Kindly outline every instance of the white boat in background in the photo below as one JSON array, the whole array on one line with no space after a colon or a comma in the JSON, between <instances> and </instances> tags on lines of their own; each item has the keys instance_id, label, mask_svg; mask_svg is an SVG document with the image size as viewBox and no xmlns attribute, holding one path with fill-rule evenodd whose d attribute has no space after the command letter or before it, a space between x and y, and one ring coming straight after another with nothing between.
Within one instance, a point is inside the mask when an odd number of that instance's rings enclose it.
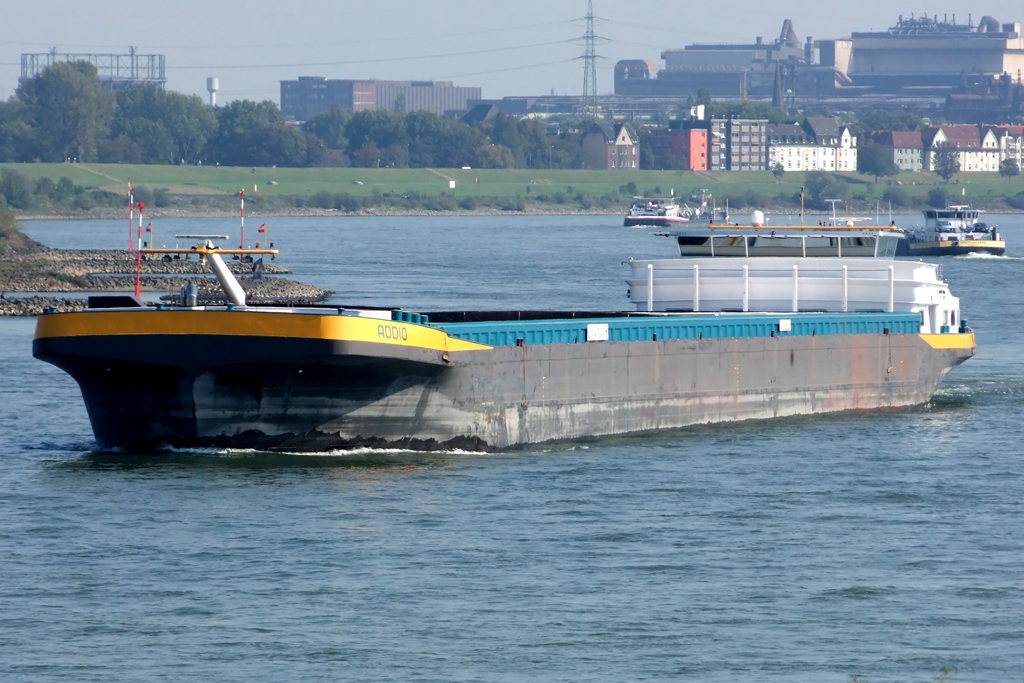
<instances>
[{"instance_id":1,"label":"white boat in background","mask_svg":"<svg viewBox=\"0 0 1024 683\"><path fill-rule=\"evenodd\" d=\"M625 216L624 223L625 227L669 227L694 223L712 224L718 221L726 224L729 219L728 206L720 209L706 205L711 198L711 194L700 196L701 204L696 207L691 207L685 203L677 203L674 196L666 197L634 197L631 207Z\"/></svg>"},{"instance_id":2,"label":"white boat in background","mask_svg":"<svg viewBox=\"0 0 1024 683\"><path fill-rule=\"evenodd\" d=\"M649 198L645 197L634 197L632 205L624 218L624 226L629 227L649 226L658 227L668 227L688 223L690 219L675 201L674 197Z\"/></svg>"},{"instance_id":3,"label":"white boat in background","mask_svg":"<svg viewBox=\"0 0 1024 683\"><path fill-rule=\"evenodd\" d=\"M974 253L1001 255L1005 254L1005 242L1000 236L996 226L989 226L979 220L981 211L966 205L953 205L945 209L930 209L923 211L925 225L912 228L903 231L905 237L901 241L897 254L901 256L927 256L964 255Z\"/></svg>"}]
</instances>

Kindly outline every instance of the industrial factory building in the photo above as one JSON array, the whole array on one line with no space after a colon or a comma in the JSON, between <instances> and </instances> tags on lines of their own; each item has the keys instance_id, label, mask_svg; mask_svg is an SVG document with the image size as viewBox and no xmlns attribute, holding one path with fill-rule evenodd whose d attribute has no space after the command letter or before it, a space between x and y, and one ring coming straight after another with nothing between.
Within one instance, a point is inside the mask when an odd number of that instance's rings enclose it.
<instances>
[{"instance_id":1,"label":"industrial factory building","mask_svg":"<svg viewBox=\"0 0 1024 683\"><path fill-rule=\"evenodd\" d=\"M856 106L858 102L887 101L894 104L929 99L937 104L965 81L986 82L1001 78L1019 85L1024 77L1024 42L1020 23L1001 23L988 15L975 25L969 14L967 23L937 16L900 18L892 28L878 32L853 32L849 38L815 41L811 36L801 42L790 20L785 20L779 37L769 44L759 37L749 44L696 44L662 52L663 67L657 69L646 60L622 60L615 65L615 94L642 98L693 97L703 88L719 99L771 101L778 106L822 100L843 100Z\"/></svg>"},{"instance_id":2,"label":"industrial factory building","mask_svg":"<svg viewBox=\"0 0 1024 683\"><path fill-rule=\"evenodd\" d=\"M976 25L969 19L967 24L957 24L954 14L951 18L925 17L905 19L901 16L895 27L883 32L854 32L850 38L851 58L847 72L855 85L889 93L898 93L910 88L935 87L948 89L960 83L964 74L993 77L1006 73L1019 82L1024 69L1024 39L1019 22L1003 24L987 15Z\"/></svg>"},{"instance_id":3,"label":"industrial factory building","mask_svg":"<svg viewBox=\"0 0 1024 683\"><path fill-rule=\"evenodd\" d=\"M481 87L459 87L448 81L401 81L328 79L321 77L300 77L296 80L281 81L280 109L288 118L301 121L334 105L357 111L388 109L404 113L425 110L440 114L448 110L465 110L469 100L480 100L482 93Z\"/></svg>"}]
</instances>

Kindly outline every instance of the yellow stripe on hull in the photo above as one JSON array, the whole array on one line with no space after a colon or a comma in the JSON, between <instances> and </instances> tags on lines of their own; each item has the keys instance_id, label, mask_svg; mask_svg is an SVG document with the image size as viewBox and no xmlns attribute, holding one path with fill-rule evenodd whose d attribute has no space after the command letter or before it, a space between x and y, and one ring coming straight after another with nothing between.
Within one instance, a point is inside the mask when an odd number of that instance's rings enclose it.
<instances>
[{"instance_id":1,"label":"yellow stripe on hull","mask_svg":"<svg viewBox=\"0 0 1024 683\"><path fill-rule=\"evenodd\" d=\"M370 342L450 352L489 349L493 347L448 337L443 331L415 324L350 316L246 311L168 311L135 309L124 311L89 311L39 316L35 338L141 335L204 335L295 338Z\"/></svg>"},{"instance_id":2,"label":"yellow stripe on hull","mask_svg":"<svg viewBox=\"0 0 1024 683\"><path fill-rule=\"evenodd\" d=\"M939 349L972 349L972 354L976 346L974 332L969 333L935 334L920 334L921 338L929 344L932 348Z\"/></svg>"}]
</instances>

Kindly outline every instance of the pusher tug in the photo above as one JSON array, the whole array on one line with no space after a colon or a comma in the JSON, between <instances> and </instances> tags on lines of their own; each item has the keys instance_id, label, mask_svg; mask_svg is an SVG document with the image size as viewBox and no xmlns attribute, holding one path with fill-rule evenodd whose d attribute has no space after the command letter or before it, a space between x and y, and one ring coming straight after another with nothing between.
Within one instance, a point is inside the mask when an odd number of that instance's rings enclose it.
<instances>
[{"instance_id":1,"label":"pusher tug","mask_svg":"<svg viewBox=\"0 0 1024 683\"><path fill-rule=\"evenodd\" d=\"M66 370L79 383L99 447L145 451L161 447L227 446L296 451L318 451L356 446L496 450L615 434L636 434L700 424L797 415L894 409L927 403L948 371L976 353L974 337L935 265L891 261L888 257L677 259L629 262L635 311L453 311L418 314L398 309L247 306L245 295L221 259L222 254L247 254L253 250L222 250L207 242L191 250L210 262L230 302L225 306L144 306L133 297L91 297L88 311L44 314L38 319L33 355Z\"/></svg>"},{"instance_id":2,"label":"pusher tug","mask_svg":"<svg viewBox=\"0 0 1024 683\"><path fill-rule=\"evenodd\" d=\"M981 212L966 205L952 205L945 209L930 209L922 211L926 224L902 231L906 237L900 241L897 255L906 256L958 256L972 254L1004 255L1006 246L996 226L991 226L979 221Z\"/></svg>"}]
</instances>

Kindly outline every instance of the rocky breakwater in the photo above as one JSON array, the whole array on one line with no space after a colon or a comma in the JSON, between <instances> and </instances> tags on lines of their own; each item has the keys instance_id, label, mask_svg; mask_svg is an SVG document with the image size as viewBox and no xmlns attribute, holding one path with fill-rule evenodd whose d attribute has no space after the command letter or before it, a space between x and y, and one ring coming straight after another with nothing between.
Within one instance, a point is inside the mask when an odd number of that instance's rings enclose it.
<instances>
[{"instance_id":1,"label":"rocky breakwater","mask_svg":"<svg viewBox=\"0 0 1024 683\"><path fill-rule=\"evenodd\" d=\"M38 316L48 309L55 309L60 312L69 312L82 310L87 307L87 300L81 298L75 299L71 298L38 296L14 298L5 296L0 301L0 317L15 316Z\"/></svg>"},{"instance_id":2,"label":"rocky breakwater","mask_svg":"<svg viewBox=\"0 0 1024 683\"><path fill-rule=\"evenodd\" d=\"M17 252L10 250L0 256L0 291L43 293L74 292L129 292L135 290L137 258L135 253L117 250L64 250L43 248ZM174 300L183 286L193 282L199 288L202 302L208 304L224 303L224 298L216 279L211 276L209 265L201 263L198 257L171 259L150 256L141 262L140 286L143 291L170 293L163 299ZM230 270L235 274L252 303L270 304L275 303L297 304L317 302L326 297L330 291L275 276L291 272L275 264L264 261L263 278L257 281L252 278L252 264L225 259ZM36 315L43 309L55 304L39 302L55 300L51 297L6 297L0 310L5 315ZM75 298L55 307L59 310L85 307L85 300Z\"/></svg>"}]
</instances>

